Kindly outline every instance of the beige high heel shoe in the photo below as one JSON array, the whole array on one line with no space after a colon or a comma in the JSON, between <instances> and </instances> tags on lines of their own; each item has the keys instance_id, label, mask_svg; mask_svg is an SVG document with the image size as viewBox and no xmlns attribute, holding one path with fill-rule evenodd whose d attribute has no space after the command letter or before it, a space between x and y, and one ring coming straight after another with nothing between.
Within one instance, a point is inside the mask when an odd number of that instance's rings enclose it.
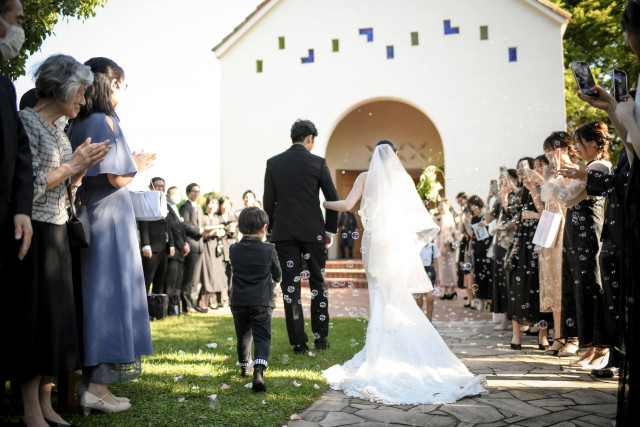
<instances>
[{"instance_id":1,"label":"beige high heel shoe","mask_svg":"<svg viewBox=\"0 0 640 427\"><path fill-rule=\"evenodd\" d=\"M110 393L108 391L100 398L87 391L83 395L81 401L81 405L84 415L88 416L91 410L96 410L108 413L120 413L126 411L131 408L131 404L128 402L117 402L115 405L107 402L103 399Z\"/></svg>"},{"instance_id":2,"label":"beige high heel shoe","mask_svg":"<svg viewBox=\"0 0 640 427\"><path fill-rule=\"evenodd\" d=\"M79 400L81 400L83 395L87 391L87 387L81 380L78 385L76 389L76 394ZM126 397L118 397L112 394L111 391L108 391L112 398L118 402L125 402L129 403L131 401Z\"/></svg>"},{"instance_id":3,"label":"beige high heel shoe","mask_svg":"<svg viewBox=\"0 0 640 427\"><path fill-rule=\"evenodd\" d=\"M607 365L609 358L609 348L597 348L593 356L590 360L588 364L584 365L583 370L589 370L600 369Z\"/></svg>"},{"instance_id":4,"label":"beige high heel shoe","mask_svg":"<svg viewBox=\"0 0 640 427\"><path fill-rule=\"evenodd\" d=\"M590 347L585 354L575 361L570 363L568 367L577 368L582 368L590 363L596 352L594 347Z\"/></svg>"}]
</instances>

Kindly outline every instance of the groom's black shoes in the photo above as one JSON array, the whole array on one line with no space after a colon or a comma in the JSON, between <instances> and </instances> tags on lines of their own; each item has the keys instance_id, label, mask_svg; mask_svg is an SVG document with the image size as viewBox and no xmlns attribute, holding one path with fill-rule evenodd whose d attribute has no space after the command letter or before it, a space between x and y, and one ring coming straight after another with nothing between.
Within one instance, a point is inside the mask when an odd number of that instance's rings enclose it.
<instances>
[{"instance_id":1,"label":"groom's black shoes","mask_svg":"<svg viewBox=\"0 0 640 427\"><path fill-rule=\"evenodd\" d=\"M305 353L309 351L309 349L307 345L305 344L298 344L294 346L293 349L294 354L299 355L305 354Z\"/></svg>"},{"instance_id":2,"label":"groom's black shoes","mask_svg":"<svg viewBox=\"0 0 640 427\"><path fill-rule=\"evenodd\" d=\"M326 338L318 338L320 339L315 339L315 348L319 350L324 350L329 348L330 347L329 343Z\"/></svg>"},{"instance_id":3,"label":"groom's black shoes","mask_svg":"<svg viewBox=\"0 0 640 427\"><path fill-rule=\"evenodd\" d=\"M256 364L253 373L253 377L252 388L254 392L266 392L266 387L263 376L263 372L265 368L265 366L261 364Z\"/></svg>"}]
</instances>

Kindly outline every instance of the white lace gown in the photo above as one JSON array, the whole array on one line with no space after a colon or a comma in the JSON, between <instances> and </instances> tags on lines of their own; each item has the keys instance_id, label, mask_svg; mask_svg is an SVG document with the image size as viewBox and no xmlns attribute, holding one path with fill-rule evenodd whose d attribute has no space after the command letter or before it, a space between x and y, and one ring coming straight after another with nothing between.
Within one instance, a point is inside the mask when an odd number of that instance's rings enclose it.
<instances>
[{"instance_id":1,"label":"white lace gown","mask_svg":"<svg viewBox=\"0 0 640 427\"><path fill-rule=\"evenodd\" d=\"M346 395L386 404L431 404L452 403L466 396L477 395L484 392L485 377L472 374L452 352L415 302L412 293L432 290L431 284L423 268L419 255L420 247L436 233L438 229L422 204L408 175L401 176L400 171L385 177L373 176L375 153L362 197L362 215L365 228L362 239L363 261L367 274L370 303L370 319L366 333L365 347L350 360L341 365L334 365L322 373L333 390L343 390ZM378 167L390 168L384 161L394 161L380 152L383 161ZM390 210L389 206L398 207L401 202L403 218L398 219L398 209ZM391 188L379 188L382 182L391 182ZM400 200L415 197L416 201Z\"/></svg>"}]
</instances>

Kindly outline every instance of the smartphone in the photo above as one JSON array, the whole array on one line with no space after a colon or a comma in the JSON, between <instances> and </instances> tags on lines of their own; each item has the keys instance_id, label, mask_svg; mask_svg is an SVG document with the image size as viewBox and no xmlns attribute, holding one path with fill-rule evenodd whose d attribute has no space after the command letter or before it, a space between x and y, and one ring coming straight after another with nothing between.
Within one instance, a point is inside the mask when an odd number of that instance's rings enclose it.
<instances>
[{"instance_id":1,"label":"smartphone","mask_svg":"<svg viewBox=\"0 0 640 427\"><path fill-rule=\"evenodd\" d=\"M622 97L628 94L627 75L625 71L614 69L612 73L613 90L614 96L617 102L620 102Z\"/></svg>"},{"instance_id":2,"label":"smartphone","mask_svg":"<svg viewBox=\"0 0 640 427\"><path fill-rule=\"evenodd\" d=\"M588 96L592 98L598 97L598 92L589 90L595 85L595 81L591 72L589 65L586 61L575 61L570 64L573 74L579 89L583 96Z\"/></svg>"},{"instance_id":3,"label":"smartphone","mask_svg":"<svg viewBox=\"0 0 640 427\"><path fill-rule=\"evenodd\" d=\"M498 190L498 184L497 180L494 179L490 181L490 187L493 191L493 192L497 194Z\"/></svg>"},{"instance_id":4,"label":"smartphone","mask_svg":"<svg viewBox=\"0 0 640 427\"><path fill-rule=\"evenodd\" d=\"M500 174L506 182L507 180L508 182L508 168L504 166L501 166L500 169Z\"/></svg>"}]
</instances>

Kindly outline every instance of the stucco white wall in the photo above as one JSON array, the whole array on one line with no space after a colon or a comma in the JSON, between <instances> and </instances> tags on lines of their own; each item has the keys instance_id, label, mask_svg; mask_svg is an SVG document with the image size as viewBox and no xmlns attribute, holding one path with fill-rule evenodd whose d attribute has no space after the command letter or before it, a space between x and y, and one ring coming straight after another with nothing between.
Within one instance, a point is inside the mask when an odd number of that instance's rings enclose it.
<instances>
[{"instance_id":1,"label":"stucco white wall","mask_svg":"<svg viewBox=\"0 0 640 427\"><path fill-rule=\"evenodd\" d=\"M565 129L561 24L525 0L278 0L273 0L257 16L250 29L221 54L221 191L238 204L244 189L251 188L262 197L264 167L267 158L289 148L289 127L298 118L308 118L316 123L320 134L313 152L324 157L331 134L342 118L356 106L369 99L397 98L417 107L433 122L441 137L444 149L448 197L463 190L485 196L490 179L496 178L499 165L514 167L517 157L540 154L543 139L552 131ZM460 29L460 34L444 35L443 22L447 18ZM315 49L315 63L301 64L300 60L310 48ZM357 30L371 27L375 30L373 42L369 43ZM508 62L508 47L518 47L518 62ZM480 25L489 25L489 41L480 41ZM409 34L414 31L419 32L420 46L411 46ZM395 59L386 59L386 45L395 45ZM340 39L340 53L331 52L333 38ZM278 36L286 37L286 49L278 50ZM256 73L256 59L263 60L263 73Z\"/></svg>"}]
</instances>

